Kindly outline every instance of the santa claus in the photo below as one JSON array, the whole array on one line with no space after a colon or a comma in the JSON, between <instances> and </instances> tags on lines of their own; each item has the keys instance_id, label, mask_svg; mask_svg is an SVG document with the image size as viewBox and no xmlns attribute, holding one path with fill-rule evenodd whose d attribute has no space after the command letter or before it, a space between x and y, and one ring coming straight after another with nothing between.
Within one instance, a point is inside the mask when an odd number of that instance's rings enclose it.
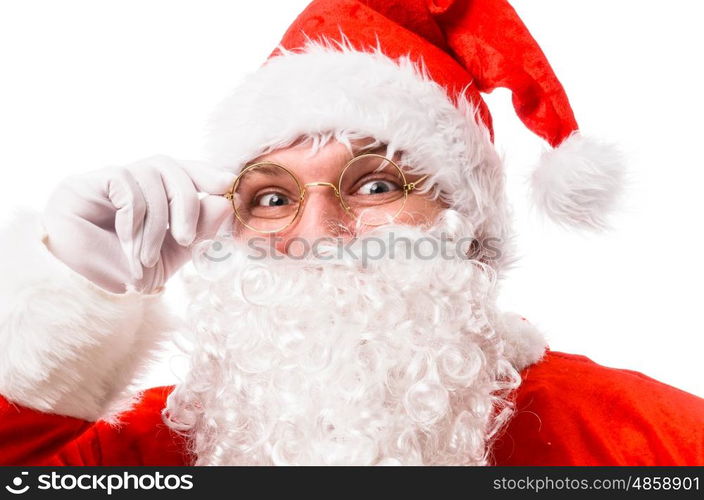
<instances>
[{"instance_id":1,"label":"santa claus","mask_svg":"<svg viewBox=\"0 0 704 500\"><path fill-rule=\"evenodd\" d=\"M599 229L618 196L623 173L614 148L581 135L563 89L541 51L511 7L504 0L315 0L299 15L264 65L245 79L215 112L209 136L209 162L183 162L160 156L72 177L58 186L42 214L22 213L2 234L0 334L0 462L4 464L138 465L321 464L617 465L704 464L704 400L634 372L603 367L582 356L551 351L542 336L525 318L496 309L497 282L512 259L510 219L504 194L503 165L494 148L490 114L479 93L509 87L520 119L551 145L532 178L536 202L556 222ZM173 340L188 354L189 370L179 384L138 392L132 385L165 340ZM190 303L183 326L162 301L167 280L190 261L185 281Z\"/></svg>"}]
</instances>

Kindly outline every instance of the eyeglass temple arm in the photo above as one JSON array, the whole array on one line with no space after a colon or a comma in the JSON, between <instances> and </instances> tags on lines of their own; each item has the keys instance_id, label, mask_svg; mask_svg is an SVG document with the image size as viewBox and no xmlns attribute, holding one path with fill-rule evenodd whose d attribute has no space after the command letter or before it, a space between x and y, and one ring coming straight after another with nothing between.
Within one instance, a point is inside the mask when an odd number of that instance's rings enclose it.
<instances>
[{"instance_id":1,"label":"eyeglass temple arm","mask_svg":"<svg viewBox=\"0 0 704 500\"><path fill-rule=\"evenodd\" d=\"M417 180L413 182L406 183L403 187L403 188L406 193L409 193L414 190L417 186L419 184L425 180L430 176L430 174L426 174Z\"/></svg>"}]
</instances>

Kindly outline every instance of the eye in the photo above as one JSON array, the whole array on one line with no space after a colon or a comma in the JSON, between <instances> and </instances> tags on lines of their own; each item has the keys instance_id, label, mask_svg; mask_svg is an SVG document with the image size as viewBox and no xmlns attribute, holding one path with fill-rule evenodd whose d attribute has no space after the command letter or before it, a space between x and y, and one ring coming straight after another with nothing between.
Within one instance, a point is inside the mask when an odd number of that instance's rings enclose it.
<instances>
[{"instance_id":1,"label":"eye","mask_svg":"<svg viewBox=\"0 0 704 500\"><path fill-rule=\"evenodd\" d=\"M386 180L373 180L363 184L356 192L355 194L360 195L373 195L382 194L394 191L397 191L401 189L401 186L394 182Z\"/></svg>"},{"instance_id":2,"label":"eye","mask_svg":"<svg viewBox=\"0 0 704 500\"><path fill-rule=\"evenodd\" d=\"M269 207L275 207L288 205L291 203L289 199L286 195L279 193L268 193L255 198L254 206Z\"/></svg>"}]
</instances>

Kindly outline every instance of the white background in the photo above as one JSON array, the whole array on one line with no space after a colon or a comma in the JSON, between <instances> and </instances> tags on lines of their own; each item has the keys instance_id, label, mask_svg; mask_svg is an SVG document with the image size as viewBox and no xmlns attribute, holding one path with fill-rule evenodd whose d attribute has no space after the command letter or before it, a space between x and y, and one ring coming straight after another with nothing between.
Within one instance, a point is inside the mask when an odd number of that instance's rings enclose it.
<instances>
[{"instance_id":1,"label":"white background","mask_svg":"<svg viewBox=\"0 0 704 500\"><path fill-rule=\"evenodd\" d=\"M704 46L700 1L513 0L513 4L545 51L569 95L583 132L618 142L628 157L634 182L612 232L599 236L567 232L542 221L529 208L525 179L544 145L515 118L507 90L486 96L495 119L497 145L505 155L522 261L504 283L503 305L526 316L547 334L552 349L583 354L604 365L635 370L704 397L702 305L704 276L702 228L704 213L704 165L702 161L704 90L700 49ZM199 159L203 126L209 112L245 72L256 70L275 46L288 25L308 2L300 0L245 2L202 0L176 1L6 0L0 1L0 212L6 216L19 204L40 209L53 186L67 174L124 163L157 153L192 159ZM174 377L161 365L147 382L168 384Z\"/></svg>"}]
</instances>

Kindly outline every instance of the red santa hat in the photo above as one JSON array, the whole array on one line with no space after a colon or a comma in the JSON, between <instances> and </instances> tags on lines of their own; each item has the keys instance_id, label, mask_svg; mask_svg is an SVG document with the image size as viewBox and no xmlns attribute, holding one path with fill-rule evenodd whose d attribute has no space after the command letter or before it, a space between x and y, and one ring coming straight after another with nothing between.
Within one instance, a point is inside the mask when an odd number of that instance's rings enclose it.
<instances>
[{"instance_id":1,"label":"red santa hat","mask_svg":"<svg viewBox=\"0 0 704 500\"><path fill-rule=\"evenodd\" d=\"M209 148L213 161L235 171L258 155L289 143L303 135L347 130L375 138L403 152L407 163L430 175L430 181L439 188L441 197L453 207L479 217L477 225L492 225L494 229L484 233L500 236L507 225L501 163L494 149L491 116L481 95L498 87L510 88L516 113L525 125L553 148L544 153L531 179L535 203L557 222L576 226L601 228L620 191L623 171L617 151L611 146L581 135L565 92L542 51L512 7L504 0L314 0L294 21L262 67L247 77L216 111L210 125Z\"/></svg>"}]
</instances>

